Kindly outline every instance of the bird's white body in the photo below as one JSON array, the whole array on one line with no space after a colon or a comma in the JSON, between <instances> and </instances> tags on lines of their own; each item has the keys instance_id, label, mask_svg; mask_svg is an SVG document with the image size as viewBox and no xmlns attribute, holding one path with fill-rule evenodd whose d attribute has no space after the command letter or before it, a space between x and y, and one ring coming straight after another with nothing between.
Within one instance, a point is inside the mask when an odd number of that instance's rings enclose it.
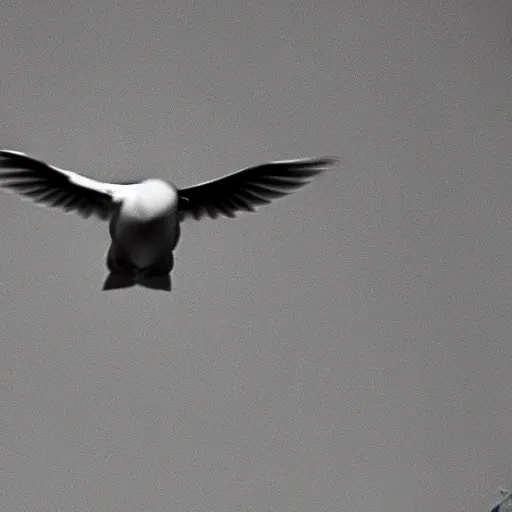
<instances>
[{"instance_id":1,"label":"bird's white body","mask_svg":"<svg viewBox=\"0 0 512 512\"><path fill-rule=\"evenodd\" d=\"M184 189L178 189L162 179L150 179L130 184L117 184L101 182L76 173L55 167L16 151L0 150L0 184L8 190L14 191L40 204L75 212L86 218L93 215L101 219L110 221L109 230L112 241L107 254L107 266L110 272L104 284L104 289L124 288L138 284L148 288L171 290L170 272L173 266L173 253L180 235L180 222L185 218L199 219L205 216L216 218L220 216L233 217L240 211L253 211L256 207L288 194L308 182L311 177L335 162L332 158L278 161L244 169L222 178Z\"/></svg>"}]
</instances>

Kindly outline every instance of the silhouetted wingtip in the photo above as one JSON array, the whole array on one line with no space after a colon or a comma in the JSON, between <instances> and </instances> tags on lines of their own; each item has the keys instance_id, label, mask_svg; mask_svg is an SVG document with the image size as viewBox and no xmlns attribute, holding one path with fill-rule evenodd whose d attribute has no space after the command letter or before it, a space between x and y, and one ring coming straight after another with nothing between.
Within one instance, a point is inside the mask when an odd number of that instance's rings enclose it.
<instances>
[{"instance_id":1,"label":"silhouetted wingtip","mask_svg":"<svg viewBox=\"0 0 512 512\"><path fill-rule=\"evenodd\" d=\"M317 165L321 167L325 167L329 168L337 166L340 160L340 157L336 156L327 156L325 157L319 158L317 161Z\"/></svg>"}]
</instances>

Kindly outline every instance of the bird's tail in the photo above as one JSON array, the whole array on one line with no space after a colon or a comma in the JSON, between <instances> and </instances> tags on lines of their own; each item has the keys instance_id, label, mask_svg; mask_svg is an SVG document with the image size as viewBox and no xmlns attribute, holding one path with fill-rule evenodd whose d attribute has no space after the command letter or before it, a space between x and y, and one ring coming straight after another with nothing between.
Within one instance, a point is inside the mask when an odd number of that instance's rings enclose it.
<instances>
[{"instance_id":1,"label":"bird's tail","mask_svg":"<svg viewBox=\"0 0 512 512\"><path fill-rule=\"evenodd\" d=\"M117 273L110 273L106 279L103 286L103 290L110 290L126 288L136 285L151 289L167 291L171 291L171 279L169 273L165 274L147 277L142 275L137 275L135 276Z\"/></svg>"},{"instance_id":2,"label":"bird's tail","mask_svg":"<svg viewBox=\"0 0 512 512\"><path fill-rule=\"evenodd\" d=\"M158 290L167 291L171 291L171 278L169 273L158 275L148 277L142 276L136 276L136 284L148 288Z\"/></svg>"},{"instance_id":3,"label":"bird's tail","mask_svg":"<svg viewBox=\"0 0 512 512\"><path fill-rule=\"evenodd\" d=\"M136 284L134 276L127 275L118 273L109 273L105 281L103 286L103 290L111 290L131 287Z\"/></svg>"}]
</instances>

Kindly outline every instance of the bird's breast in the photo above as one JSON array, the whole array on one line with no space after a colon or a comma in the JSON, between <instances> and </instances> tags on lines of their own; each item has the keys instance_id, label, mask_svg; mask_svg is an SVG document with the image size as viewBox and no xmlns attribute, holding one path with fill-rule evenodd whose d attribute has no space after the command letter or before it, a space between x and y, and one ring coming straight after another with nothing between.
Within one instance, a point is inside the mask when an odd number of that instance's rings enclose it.
<instances>
[{"instance_id":1,"label":"bird's breast","mask_svg":"<svg viewBox=\"0 0 512 512\"><path fill-rule=\"evenodd\" d=\"M113 241L124 252L134 265L140 268L145 268L162 259L163 256L171 254L177 243L179 236L179 224L175 215L172 215L142 222L131 218L124 218L120 214L113 232L114 232Z\"/></svg>"}]
</instances>

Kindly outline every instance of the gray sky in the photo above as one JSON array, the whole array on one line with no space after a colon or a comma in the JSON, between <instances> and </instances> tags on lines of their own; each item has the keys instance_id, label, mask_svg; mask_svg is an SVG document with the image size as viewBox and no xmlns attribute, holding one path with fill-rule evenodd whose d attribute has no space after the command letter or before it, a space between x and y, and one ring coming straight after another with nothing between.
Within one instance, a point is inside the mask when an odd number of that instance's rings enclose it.
<instances>
[{"instance_id":1,"label":"gray sky","mask_svg":"<svg viewBox=\"0 0 512 512\"><path fill-rule=\"evenodd\" d=\"M511 10L509 1L471 1L205 2L80 2L31 0L3 2L0 8L0 144L104 181L159 176L184 187L269 160L339 154L341 165L308 187L253 214L230 220L186 222L177 251L171 295L140 289L101 293L109 238L106 224L37 207L5 193L0 198L1 322L0 509L9 511L116 512L486 511L499 497L498 486L512 486L511 257Z\"/></svg>"}]
</instances>

